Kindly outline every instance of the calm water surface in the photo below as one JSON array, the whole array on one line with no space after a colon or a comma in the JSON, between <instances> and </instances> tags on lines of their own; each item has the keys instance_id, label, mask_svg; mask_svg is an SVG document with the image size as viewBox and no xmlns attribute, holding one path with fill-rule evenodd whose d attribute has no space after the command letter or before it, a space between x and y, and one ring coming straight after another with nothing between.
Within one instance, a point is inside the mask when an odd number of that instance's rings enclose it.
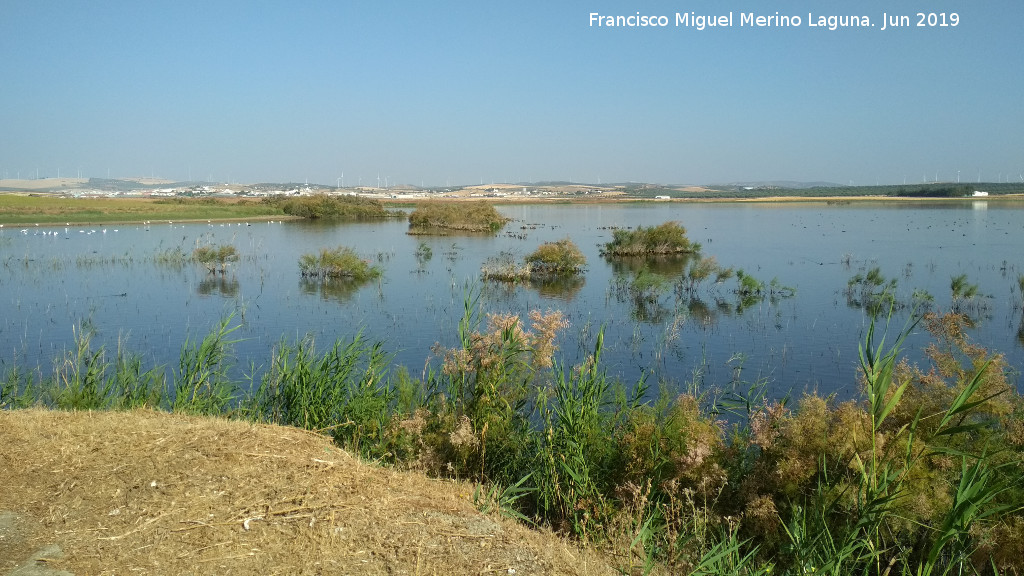
<instances>
[{"instance_id":1,"label":"calm water surface","mask_svg":"<svg viewBox=\"0 0 1024 576\"><path fill-rule=\"evenodd\" d=\"M39 367L45 372L73 342L75 327L85 322L95 330L98 343L142 353L148 361L174 368L186 337L200 338L230 313L239 327L235 349L239 373L259 372L276 344L312 335L322 348L357 333L381 341L414 376L421 373L435 343L455 346L467 286L476 286L485 311L525 314L532 309L562 309L572 325L560 335L558 356L567 363L579 362L592 348L599 329L606 330L604 356L609 373L632 382L643 373L681 387L698 373L705 384L724 385L736 377L748 382L764 378L774 395L810 389L847 396L855 394L857 350L870 320L862 310L849 306L843 291L852 275L878 265L886 278L897 278L899 297L908 301L915 288L930 291L939 310L950 309L950 277L966 273L986 297L970 337L993 350L1005 353L1016 371L1024 366L1021 338L1021 297L1014 288L1024 268L1024 206L982 202L948 204L689 204L505 206L499 209L514 220L497 236L408 237L404 221L346 224L256 222L240 225L159 223L103 226L9 229L0 230L0 351L0 368ZM684 224L692 240L703 244L702 254L768 282L774 278L797 291L793 298L767 299L737 310L734 281L702 287L696 301L678 296L671 286L682 264L653 264L668 286L656 301L638 307L622 290L642 265L608 261L599 256L598 245L611 239L611 226L656 225L672 219ZM508 252L520 259L543 242L571 237L589 258L585 279L569 286L512 286L479 282L481 265L489 258ZM383 279L355 288L302 281L296 264L301 254L341 245L349 246L384 269ZM234 244L243 257L225 276L213 276L197 265L176 266L154 262L157 253L179 247L189 254L198 244ZM926 336L919 333L908 341L908 355L919 360ZM431 259L420 262L415 254L421 241L432 249Z\"/></svg>"}]
</instances>

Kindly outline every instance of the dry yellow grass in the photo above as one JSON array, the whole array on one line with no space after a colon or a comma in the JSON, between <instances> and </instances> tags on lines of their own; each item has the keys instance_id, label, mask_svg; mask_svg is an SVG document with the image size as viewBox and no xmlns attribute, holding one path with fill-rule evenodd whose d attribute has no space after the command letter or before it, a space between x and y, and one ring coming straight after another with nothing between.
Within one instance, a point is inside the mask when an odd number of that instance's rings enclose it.
<instances>
[{"instance_id":1,"label":"dry yellow grass","mask_svg":"<svg viewBox=\"0 0 1024 576\"><path fill-rule=\"evenodd\" d=\"M31 564L36 573L111 574L516 574L614 574L598 553L579 549L549 533L534 531L506 519L480 514L471 502L471 485L433 480L364 463L322 437L292 428L146 411L83 413L25 410L0 413L0 574Z\"/></svg>"}]
</instances>

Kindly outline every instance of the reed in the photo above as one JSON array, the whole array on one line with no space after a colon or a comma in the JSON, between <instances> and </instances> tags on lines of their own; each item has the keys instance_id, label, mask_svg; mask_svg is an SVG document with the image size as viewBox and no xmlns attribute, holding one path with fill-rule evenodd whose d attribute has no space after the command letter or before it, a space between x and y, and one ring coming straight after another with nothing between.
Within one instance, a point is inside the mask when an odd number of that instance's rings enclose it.
<instances>
[{"instance_id":1,"label":"reed","mask_svg":"<svg viewBox=\"0 0 1024 576\"><path fill-rule=\"evenodd\" d=\"M228 340L229 336L241 326L231 326L233 315L229 315L198 343L191 338L187 338L181 352L178 369L174 376L174 390L169 407L172 412L211 414L225 414L232 406L237 394L237 385L229 376L232 361L231 347L238 340Z\"/></svg>"},{"instance_id":2,"label":"reed","mask_svg":"<svg viewBox=\"0 0 1024 576\"><path fill-rule=\"evenodd\" d=\"M358 334L348 343L338 341L324 353L318 355L313 339L307 338L293 344L282 342L276 349L269 369L263 377L251 403L257 419L328 433L340 444L364 450L364 456L378 456L376 448L382 444L381 432L390 412L394 394L388 384L385 372L391 357L382 352L380 343L370 345Z\"/></svg>"}]
</instances>

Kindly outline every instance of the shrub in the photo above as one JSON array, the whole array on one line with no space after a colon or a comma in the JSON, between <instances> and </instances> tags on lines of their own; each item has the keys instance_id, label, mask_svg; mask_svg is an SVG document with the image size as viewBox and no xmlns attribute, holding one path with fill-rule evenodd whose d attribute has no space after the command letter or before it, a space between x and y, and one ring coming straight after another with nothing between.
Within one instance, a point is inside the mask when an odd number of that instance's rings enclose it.
<instances>
[{"instance_id":1,"label":"shrub","mask_svg":"<svg viewBox=\"0 0 1024 576\"><path fill-rule=\"evenodd\" d=\"M321 249L320 254L304 254L300 257L299 266L302 276L308 278L336 278L363 281L379 277L382 273L379 267L370 265L369 261L361 259L355 251L347 247L340 247L333 249Z\"/></svg>"},{"instance_id":2,"label":"shrub","mask_svg":"<svg viewBox=\"0 0 1024 576\"><path fill-rule=\"evenodd\" d=\"M493 205L485 201L477 202L423 202L409 216L409 234L431 234L446 230L495 233L503 227L508 220L497 212Z\"/></svg>"},{"instance_id":3,"label":"shrub","mask_svg":"<svg viewBox=\"0 0 1024 576\"><path fill-rule=\"evenodd\" d=\"M373 199L354 196L331 196L319 195L281 199L272 199L268 202L278 205L283 212L289 215L310 219L326 218L352 220L381 219L395 216L386 210L380 201Z\"/></svg>"},{"instance_id":4,"label":"shrub","mask_svg":"<svg viewBox=\"0 0 1024 576\"><path fill-rule=\"evenodd\" d=\"M543 244L524 259L531 267L533 275L558 276L574 275L580 273L586 263L586 258L575 243L568 238L555 242L548 242Z\"/></svg>"},{"instance_id":5,"label":"shrub","mask_svg":"<svg viewBox=\"0 0 1024 576\"><path fill-rule=\"evenodd\" d=\"M695 253L700 251L701 245L693 243L687 238L685 228L676 222L667 222L660 225L651 227L639 227L634 230L616 229L613 233L613 240L605 244L602 253L608 256L636 256Z\"/></svg>"}]
</instances>

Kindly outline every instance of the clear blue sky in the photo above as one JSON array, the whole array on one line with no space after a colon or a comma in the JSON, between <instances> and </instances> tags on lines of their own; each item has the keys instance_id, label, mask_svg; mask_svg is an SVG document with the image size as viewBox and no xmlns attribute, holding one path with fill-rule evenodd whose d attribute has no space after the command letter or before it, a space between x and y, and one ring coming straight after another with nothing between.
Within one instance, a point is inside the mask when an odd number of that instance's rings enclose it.
<instances>
[{"instance_id":1,"label":"clear blue sky","mask_svg":"<svg viewBox=\"0 0 1024 576\"><path fill-rule=\"evenodd\" d=\"M427 184L555 180L697 184L776 179L864 184L952 180L1015 178L1024 170L1024 3L1019 0L729 0L678 2L636 0L488 1L104 1L0 0L0 177L69 176L149 176L258 182L305 181L332 184L344 173L345 184L375 184L378 173L390 183ZM959 26L882 29L882 13L908 15L915 25L917 12L958 13ZM589 25L589 14L630 15L667 15L668 28L600 28ZM676 11L734 15L733 28L698 29L674 26ZM808 15L867 15L876 27L828 29L808 26ZM800 27L740 28L740 13L799 15Z\"/></svg>"}]
</instances>

